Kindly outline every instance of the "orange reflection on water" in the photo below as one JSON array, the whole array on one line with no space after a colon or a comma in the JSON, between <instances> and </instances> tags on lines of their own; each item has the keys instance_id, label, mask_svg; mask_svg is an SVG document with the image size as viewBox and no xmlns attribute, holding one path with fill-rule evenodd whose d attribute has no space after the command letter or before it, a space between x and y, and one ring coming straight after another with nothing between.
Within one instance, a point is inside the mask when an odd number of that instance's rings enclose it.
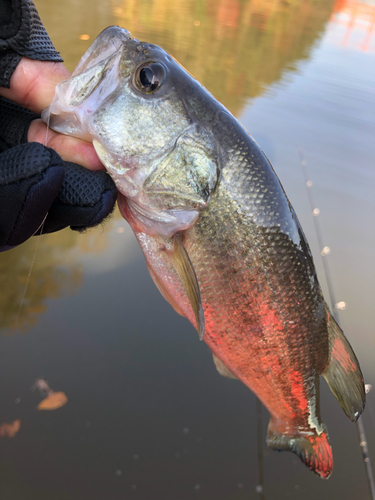
<instances>
[{"instance_id":1,"label":"orange reflection on water","mask_svg":"<svg viewBox=\"0 0 375 500\"><path fill-rule=\"evenodd\" d=\"M217 12L217 20L219 24L231 27L237 27L240 11L239 4L237 0L221 0Z\"/></svg>"},{"instance_id":2,"label":"orange reflection on water","mask_svg":"<svg viewBox=\"0 0 375 500\"><path fill-rule=\"evenodd\" d=\"M330 22L346 28L340 39L340 45L350 47L364 52L375 51L375 46L371 45L373 41L373 36L375 29L375 4L362 2L355 0L336 0L331 17Z\"/></svg>"}]
</instances>

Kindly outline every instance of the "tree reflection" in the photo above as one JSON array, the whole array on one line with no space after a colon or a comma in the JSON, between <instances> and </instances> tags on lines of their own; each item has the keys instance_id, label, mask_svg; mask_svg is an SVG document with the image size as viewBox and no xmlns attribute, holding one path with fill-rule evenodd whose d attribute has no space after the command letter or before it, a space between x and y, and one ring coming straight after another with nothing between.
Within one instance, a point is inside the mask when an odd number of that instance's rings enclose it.
<instances>
[{"instance_id":1,"label":"tree reflection","mask_svg":"<svg viewBox=\"0 0 375 500\"><path fill-rule=\"evenodd\" d=\"M106 236L113 226L113 221L110 221L104 230L99 228L82 235L69 229L55 233L32 238L15 249L0 254L0 285L2 292L0 296L0 330L3 334L7 335L20 331L26 331L35 325L38 317L47 307L45 302L47 298L55 298L76 293L83 280L81 258L83 254L88 252L100 254L106 247L108 239Z\"/></svg>"},{"instance_id":2,"label":"tree reflection","mask_svg":"<svg viewBox=\"0 0 375 500\"><path fill-rule=\"evenodd\" d=\"M19 329L24 330L28 329L34 325L38 314L42 313L46 307L43 301L47 298L54 298L76 290L81 281L81 272L68 250L74 246L77 235L68 231L64 231L56 235L42 236L44 242L38 242L37 238L33 238L17 248L0 255L0 276L2 292L0 296L0 328ZM34 265L32 262L35 254Z\"/></svg>"},{"instance_id":3,"label":"tree reflection","mask_svg":"<svg viewBox=\"0 0 375 500\"><path fill-rule=\"evenodd\" d=\"M122 25L138 38L161 45L182 64L232 112L238 116L248 99L261 95L274 82L280 80L285 72L295 70L297 61L307 59L313 45L323 32L331 13L334 0L197 0L190 2L181 0L112 0L113 12L116 17L116 24Z\"/></svg>"}]
</instances>

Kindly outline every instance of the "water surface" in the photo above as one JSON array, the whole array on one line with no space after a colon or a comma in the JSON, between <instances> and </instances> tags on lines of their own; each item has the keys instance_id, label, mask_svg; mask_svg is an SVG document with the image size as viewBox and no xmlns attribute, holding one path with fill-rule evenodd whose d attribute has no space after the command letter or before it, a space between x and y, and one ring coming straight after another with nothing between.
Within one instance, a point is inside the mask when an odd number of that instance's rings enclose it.
<instances>
[{"instance_id":1,"label":"water surface","mask_svg":"<svg viewBox=\"0 0 375 500\"><path fill-rule=\"evenodd\" d=\"M136 242L125 221L116 213L110 223L81 235L68 230L34 239L14 250L0 255L0 334L0 423L21 419L21 429L13 439L2 440L0 451L0 498L16 500L115 500L120 499L159 500L244 500L259 498L256 403L254 395L242 384L218 376L209 351L188 322L176 314L155 289ZM39 0L35 1L51 37L71 71L100 30L114 23L124 26L138 38L162 45L234 113L259 143L274 166L296 210L312 248L321 283L328 301L328 293L299 151L306 160L325 247L331 248L328 260L336 302L345 302L347 309L339 311L341 323L360 360L366 381L375 387L375 307L375 223L375 140L375 67L374 2L311 0L270 1L244 0L112 0ZM264 499L338 500L369 497L355 426L346 417L322 380L322 416L328 428L334 455L334 472L329 481L322 481L305 468L294 454L272 452L264 446ZM30 388L42 376L54 390L63 390L69 398L67 406L53 412L37 412L40 396ZM370 392L364 417L371 457L375 461L375 391ZM263 409L261 434L264 443L269 414Z\"/></svg>"}]
</instances>

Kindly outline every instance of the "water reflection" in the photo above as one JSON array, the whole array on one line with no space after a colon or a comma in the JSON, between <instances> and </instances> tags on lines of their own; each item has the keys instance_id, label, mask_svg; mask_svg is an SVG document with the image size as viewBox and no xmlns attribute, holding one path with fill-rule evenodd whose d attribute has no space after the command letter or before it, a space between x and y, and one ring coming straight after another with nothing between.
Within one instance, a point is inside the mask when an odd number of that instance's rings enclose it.
<instances>
[{"instance_id":1,"label":"water reflection","mask_svg":"<svg viewBox=\"0 0 375 500\"><path fill-rule=\"evenodd\" d=\"M72 257L71 250L76 246L78 235L70 231L63 231L56 234L42 237L44 241L40 242L35 237L13 250L0 254L0 284L2 291L0 298L0 328L8 335L15 327L25 331L33 326L37 320L37 316L46 310L45 298L55 298L68 293L74 293L82 282L82 275L81 268Z\"/></svg>"},{"instance_id":2,"label":"water reflection","mask_svg":"<svg viewBox=\"0 0 375 500\"><path fill-rule=\"evenodd\" d=\"M368 3L354 0L336 0L330 20L332 25L338 25L342 28L340 36L335 38L335 43L343 47L349 47L364 52L375 52L375 37L373 36L375 31L375 4L370 1Z\"/></svg>"},{"instance_id":3,"label":"water reflection","mask_svg":"<svg viewBox=\"0 0 375 500\"><path fill-rule=\"evenodd\" d=\"M47 310L46 300L75 294L83 283L83 273L98 273L107 271L116 267L124 261L125 253L121 247L114 245L112 232L124 227L120 214L116 211L113 219L104 226L90 231L83 235L69 229L43 236L32 238L22 245L10 251L0 254L0 284L2 291L0 295L0 333L9 335L19 331L25 332L35 325L39 316ZM126 256L131 258L132 250L130 231L127 231L128 242ZM106 252L105 259L100 261L99 256Z\"/></svg>"},{"instance_id":4,"label":"water reflection","mask_svg":"<svg viewBox=\"0 0 375 500\"><path fill-rule=\"evenodd\" d=\"M265 92L270 84L280 79L286 71L294 71L299 60L308 58L311 49L322 34L330 17L334 0L268 0L264 1L254 0L241 1L237 0L193 0L110 0L107 5L97 2L90 5L89 20L84 0L66 0L63 7L55 2L40 0L38 5L41 15L53 37L53 41L63 55L68 68L72 71L79 58L100 31L109 25L116 24L125 27L137 37L163 46L226 106L235 114L239 113L249 97L255 97ZM69 37L64 28L67 24L70 28Z\"/></svg>"},{"instance_id":5,"label":"water reflection","mask_svg":"<svg viewBox=\"0 0 375 500\"><path fill-rule=\"evenodd\" d=\"M280 1L276 0L259 1L215 0L185 2L186 0L131 1L113 0L112 10L116 17L116 23L125 27L137 37L161 45L192 73L208 90L234 114L239 114L248 99L258 96L265 92L269 85L281 78L285 72L295 70L297 61L307 58L312 47L322 33L331 13L333 0Z\"/></svg>"}]
</instances>

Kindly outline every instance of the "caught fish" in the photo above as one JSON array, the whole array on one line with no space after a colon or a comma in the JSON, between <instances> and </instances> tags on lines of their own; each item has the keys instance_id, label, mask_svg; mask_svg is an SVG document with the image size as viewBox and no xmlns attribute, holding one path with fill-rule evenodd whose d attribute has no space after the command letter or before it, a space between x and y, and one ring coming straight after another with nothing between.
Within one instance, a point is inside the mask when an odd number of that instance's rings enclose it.
<instances>
[{"instance_id":1,"label":"caught fish","mask_svg":"<svg viewBox=\"0 0 375 500\"><path fill-rule=\"evenodd\" d=\"M332 473L333 460L326 429L320 415L319 393L320 375L324 377L348 417L354 422L364 409L365 395L362 375L356 356L325 303L317 278L310 249L296 215L270 163L255 141L231 114L161 47L138 41L126 29L111 27L103 31L84 55L69 80L58 84L53 102L42 115L54 130L93 142L95 150L119 189L119 210L132 227L145 256L149 271L159 290L176 311L190 320L211 350L219 373L241 380L259 397L271 414L267 436L267 446L277 450L290 450L323 479Z\"/></svg>"}]
</instances>

